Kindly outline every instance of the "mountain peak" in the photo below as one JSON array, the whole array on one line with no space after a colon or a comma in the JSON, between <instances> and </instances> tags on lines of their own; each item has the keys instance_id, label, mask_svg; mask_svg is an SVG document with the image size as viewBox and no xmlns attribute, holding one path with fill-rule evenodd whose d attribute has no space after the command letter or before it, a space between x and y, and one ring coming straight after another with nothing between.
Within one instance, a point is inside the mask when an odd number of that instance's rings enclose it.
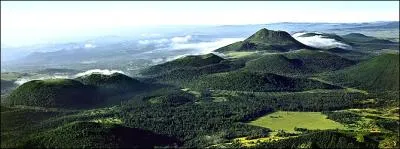
<instances>
[{"instance_id":1,"label":"mountain peak","mask_svg":"<svg viewBox=\"0 0 400 149\"><path fill-rule=\"evenodd\" d=\"M316 49L303 44L295 39L288 33L284 31L279 31L269 30L265 28L263 28L258 31L243 41L237 42L220 48L216 50L217 52L236 51L276 51L283 52L292 50L305 49Z\"/></svg>"},{"instance_id":2,"label":"mountain peak","mask_svg":"<svg viewBox=\"0 0 400 149\"><path fill-rule=\"evenodd\" d=\"M287 41L285 40L293 41L293 39L290 34L284 31L277 31L269 30L265 28L261 29L252 35L250 37L245 40L253 42L271 43L273 42L274 43L278 42Z\"/></svg>"}]
</instances>

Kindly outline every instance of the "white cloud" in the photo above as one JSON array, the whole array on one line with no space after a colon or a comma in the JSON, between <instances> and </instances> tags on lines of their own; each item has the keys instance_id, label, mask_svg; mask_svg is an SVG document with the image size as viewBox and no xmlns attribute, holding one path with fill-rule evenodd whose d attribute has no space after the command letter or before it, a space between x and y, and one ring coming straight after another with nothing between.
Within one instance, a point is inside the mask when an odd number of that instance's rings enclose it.
<instances>
[{"instance_id":1,"label":"white cloud","mask_svg":"<svg viewBox=\"0 0 400 149\"><path fill-rule=\"evenodd\" d=\"M163 59L161 58L155 58L157 59L152 59L152 62L156 64L157 64L163 61Z\"/></svg>"},{"instance_id":2,"label":"white cloud","mask_svg":"<svg viewBox=\"0 0 400 149\"><path fill-rule=\"evenodd\" d=\"M88 43L84 45L84 48L88 48L87 49L91 48L95 48L96 46L92 44Z\"/></svg>"},{"instance_id":3,"label":"white cloud","mask_svg":"<svg viewBox=\"0 0 400 149\"><path fill-rule=\"evenodd\" d=\"M192 37L191 35L186 35L188 36L180 36L174 37L170 39L163 38L159 39L155 39L149 40L150 39L143 40L139 40L138 43L141 44L147 45L148 44L168 44L181 43L185 43L189 41L189 40L193 38Z\"/></svg>"},{"instance_id":4,"label":"white cloud","mask_svg":"<svg viewBox=\"0 0 400 149\"><path fill-rule=\"evenodd\" d=\"M195 51L195 54L205 54L210 53L215 50L219 48L230 44L235 42L244 40L244 38L221 38L214 41L206 42L190 43L186 43L172 44L171 49L179 50L186 49L194 49L198 51Z\"/></svg>"},{"instance_id":5,"label":"white cloud","mask_svg":"<svg viewBox=\"0 0 400 149\"><path fill-rule=\"evenodd\" d=\"M110 75L116 73L126 74L123 71L117 70L100 69L93 69L91 70L90 70L76 74L75 77L87 76L88 75L93 74L97 74Z\"/></svg>"},{"instance_id":6,"label":"white cloud","mask_svg":"<svg viewBox=\"0 0 400 149\"><path fill-rule=\"evenodd\" d=\"M126 74L122 71L118 70L98 69L93 69L84 72L78 73L74 75L45 75L30 77L21 78L15 81L14 83L18 85L21 85L27 82L34 80L38 80L55 79L73 79L78 77L85 76L92 74L97 74L110 75L116 73Z\"/></svg>"},{"instance_id":7,"label":"white cloud","mask_svg":"<svg viewBox=\"0 0 400 149\"><path fill-rule=\"evenodd\" d=\"M175 37L171 38L171 41L174 43L185 43L189 41L191 38L192 40L192 36L190 35L185 35L187 36L179 37Z\"/></svg>"},{"instance_id":8,"label":"white cloud","mask_svg":"<svg viewBox=\"0 0 400 149\"><path fill-rule=\"evenodd\" d=\"M81 61L80 63L83 64L90 64L97 63L97 61L93 60L89 60L85 61Z\"/></svg>"},{"instance_id":9,"label":"white cloud","mask_svg":"<svg viewBox=\"0 0 400 149\"><path fill-rule=\"evenodd\" d=\"M327 37L322 35L318 35L306 37L299 37L307 33L297 33L292 35L295 39L306 45L313 47L325 49L338 47L341 48L347 49L351 49L351 46L333 39Z\"/></svg>"},{"instance_id":10,"label":"white cloud","mask_svg":"<svg viewBox=\"0 0 400 149\"><path fill-rule=\"evenodd\" d=\"M15 81L14 83L18 85L21 85L27 82L34 80L38 80L53 79L66 79L70 78L70 76L64 75L54 75L52 76L48 76L36 77L28 78L30 77L26 78L21 78Z\"/></svg>"},{"instance_id":11,"label":"white cloud","mask_svg":"<svg viewBox=\"0 0 400 149\"><path fill-rule=\"evenodd\" d=\"M185 54L181 55L173 56L167 58L166 61L170 61L184 57L189 55L191 54Z\"/></svg>"},{"instance_id":12,"label":"white cloud","mask_svg":"<svg viewBox=\"0 0 400 149\"><path fill-rule=\"evenodd\" d=\"M220 38L213 41L195 42L190 42L193 38L193 36L189 35L185 35L187 36L179 36L168 39L163 38L161 39L145 40L141 40L137 43L147 45L152 44L156 47L158 47L158 48L144 53L153 53L157 51L176 50L193 50L188 52L190 54L205 54L210 53L215 50L219 48L230 44L235 42L244 40L246 38Z\"/></svg>"},{"instance_id":13,"label":"white cloud","mask_svg":"<svg viewBox=\"0 0 400 149\"><path fill-rule=\"evenodd\" d=\"M140 35L143 37L160 37L161 35L162 34L154 33L144 33Z\"/></svg>"},{"instance_id":14,"label":"white cloud","mask_svg":"<svg viewBox=\"0 0 400 149\"><path fill-rule=\"evenodd\" d=\"M162 44L169 43L169 39L162 38L162 39L147 40L139 40L138 43L141 44L145 45L150 44Z\"/></svg>"}]
</instances>

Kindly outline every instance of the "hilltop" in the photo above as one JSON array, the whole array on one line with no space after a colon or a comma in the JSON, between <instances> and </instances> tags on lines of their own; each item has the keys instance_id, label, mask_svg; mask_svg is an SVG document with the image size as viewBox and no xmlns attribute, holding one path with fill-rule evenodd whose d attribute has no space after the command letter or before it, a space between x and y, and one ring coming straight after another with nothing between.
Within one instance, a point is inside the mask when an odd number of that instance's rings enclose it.
<instances>
[{"instance_id":1,"label":"hilltop","mask_svg":"<svg viewBox=\"0 0 400 149\"><path fill-rule=\"evenodd\" d=\"M6 103L13 105L25 105L29 106L50 107L60 107L64 108L75 107L80 107L87 106L93 103L97 100L96 92L95 88L90 87L83 84L81 82L69 79L49 79L47 80L34 80L23 84L16 89L10 93Z\"/></svg>"},{"instance_id":2,"label":"hilltop","mask_svg":"<svg viewBox=\"0 0 400 149\"><path fill-rule=\"evenodd\" d=\"M123 93L128 92L133 92L142 90L147 88L148 86L147 84L143 83L138 80L125 75L120 73L114 73L109 75L94 73L93 74L82 76L75 79L79 81L86 85L97 87L100 93L103 94L107 95Z\"/></svg>"},{"instance_id":3,"label":"hilltop","mask_svg":"<svg viewBox=\"0 0 400 149\"><path fill-rule=\"evenodd\" d=\"M156 146L173 146L179 144L178 140L154 133L150 131L134 128L125 127L117 124L104 124L92 122L74 122L52 130L41 133L37 136L34 137L24 145L27 146L37 148L106 148L153 148Z\"/></svg>"},{"instance_id":4,"label":"hilltop","mask_svg":"<svg viewBox=\"0 0 400 149\"><path fill-rule=\"evenodd\" d=\"M153 75L167 72L175 69L182 68L186 68L201 67L213 64L215 64L219 63L224 60L224 59L214 54L210 53L211 54L201 55L194 55L188 56L171 61L162 64L156 65L142 71L141 74L146 75Z\"/></svg>"},{"instance_id":5,"label":"hilltop","mask_svg":"<svg viewBox=\"0 0 400 149\"><path fill-rule=\"evenodd\" d=\"M295 39L288 33L284 31L276 31L270 30L263 28L243 41L237 42L215 50L216 52L239 51L277 51L281 52L293 50L304 49L316 49L303 44Z\"/></svg>"}]
</instances>

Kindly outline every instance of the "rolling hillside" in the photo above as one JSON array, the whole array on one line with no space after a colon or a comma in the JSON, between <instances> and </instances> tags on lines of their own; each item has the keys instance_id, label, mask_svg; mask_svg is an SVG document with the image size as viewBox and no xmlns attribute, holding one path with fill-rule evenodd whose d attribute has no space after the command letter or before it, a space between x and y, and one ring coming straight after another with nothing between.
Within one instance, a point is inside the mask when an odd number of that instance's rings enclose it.
<instances>
[{"instance_id":1,"label":"rolling hillside","mask_svg":"<svg viewBox=\"0 0 400 149\"><path fill-rule=\"evenodd\" d=\"M397 91L399 90L399 54L383 54L371 59L360 63L354 66L328 74L324 76L327 79L340 84L353 87L374 91L392 90Z\"/></svg>"},{"instance_id":2,"label":"rolling hillside","mask_svg":"<svg viewBox=\"0 0 400 149\"><path fill-rule=\"evenodd\" d=\"M78 107L82 107L87 106L97 101L96 89L92 87L87 86L77 81L69 79L51 79L47 80L35 80L25 83L10 93L6 103L12 105L25 105L29 106L50 107L61 107L65 108Z\"/></svg>"},{"instance_id":3,"label":"rolling hillside","mask_svg":"<svg viewBox=\"0 0 400 149\"><path fill-rule=\"evenodd\" d=\"M262 91L266 92L271 91L301 91L315 89L336 89L340 87L330 85L320 82L312 80L296 78L292 78L274 74L270 73L259 73L240 71L234 71L236 72L231 72L214 74L205 76L194 82L191 86L192 88L203 89L207 88L212 89L226 90L243 91Z\"/></svg>"},{"instance_id":4,"label":"rolling hillside","mask_svg":"<svg viewBox=\"0 0 400 149\"><path fill-rule=\"evenodd\" d=\"M216 55L211 53L211 54L202 55L198 55L188 56L181 58L168 62L161 64L153 66L141 72L141 74L146 75L154 75L167 72L175 69L182 68L186 68L201 67L213 64L216 64L224 60L224 59Z\"/></svg>"},{"instance_id":5,"label":"rolling hillside","mask_svg":"<svg viewBox=\"0 0 400 149\"><path fill-rule=\"evenodd\" d=\"M73 123L64 125L64 126L42 133L34 137L25 144L25 146L40 148L108 148L153 148L157 146L171 146L178 145L179 141L175 139L153 133L154 132L139 129L135 128L130 128L115 124L105 124L90 122L75 122Z\"/></svg>"},{"instance_id":6,"label":"rolling hillside","mask_svg":"<svg viewBox=\"0 0 400 149\"><path fill-rule=\"evenodd\" d=\"M352 45L355 49L364 51L369 50L379 50L386 49L399 50L399 43L397 42L393 42L389 40L381 39L375 37L369 36L363 35L365 34L355 33L352 33L344 35L343 34L342 38L349 42L353 43Z\"/></svg>"},{"instance_id":7,"label":"rolling hillside","mask_svg":"<svg viewBox=\"0 0 400 149\"><path fill-rule=\"evenodd\" d=\"M112 95L116 95L124 93L132 93L145 90L149 87L149 85L141 82L140 81L120 73L114 73L110 75L98 74L94 73L89 75L76 78L79 81L86 85L93 86L97 88L99 93L102 95L106 95L107 96Z\"/></svg>"},{"instance_id":8,"label":"rolling hillside","mask_svg":"<svg viewBox=\"0 0 400 149\"><path fill-rule=\"evenodd\" d=\"M250 61L246 63L245 69L249 71L256 72L270 73L274 73L282 75L297 76L307 75L327 71L331 71L341 69L355 64L355 62L339 56L337 55L324 52L308 50L301 50L295 52L280 54L275 54L265 55L260 58L255 59Z\"/></svg>"}]
</instances>

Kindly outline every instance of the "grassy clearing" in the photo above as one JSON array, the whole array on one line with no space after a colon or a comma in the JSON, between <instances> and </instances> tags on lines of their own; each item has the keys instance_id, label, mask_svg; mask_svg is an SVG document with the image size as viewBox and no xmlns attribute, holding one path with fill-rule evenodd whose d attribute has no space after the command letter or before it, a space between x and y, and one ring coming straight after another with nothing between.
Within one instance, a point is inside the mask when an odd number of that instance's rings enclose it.
<instances>
[{"instance_id":1,"label":"grassy clearing","mask_svg":"<svg viewBox=\"0 0 400 149\"><path fill-rule=\"evenodd\" d=\"M256 53L258 52L228 52L226 55L232 58L239 58L251 55Z\"/></svg>"},{"instance_id":2,"label":"grassy clearing","mask_svg":"<svg viewBox=\"0 0 400 149\"><path fill-rule=\"evenodd\" d=\"M209 147L224 148L226 148L226 145L230 145L233 142L238 142L243 146L247 147L251 147L256 145L262 142L271 142L280 140L285 139L296 137L298 136L282 137L276 136L277 132L271 132L270 136L266 137L251 139L246 138L248 137L242 137L236 138L232 140L233 141L228 143L224 143L216 144Z\"/></svg>"},{"instance_id":3,"label":"grassy clearing","mask_svg":"<svg viewBox=\"0 0 400 149\"><path fill-rule=\"evenodd\" d=\"M274 131L283 130L287 132L295 132L294 129L296 127L300 128L304 128L312 130L321 129L319 130L332 129L345 129L344 125L341 124L333 121L326 118L327 116L324 115L320 112L291 112L279 111L274 113L266 115L255 120L250 122L249 124L252 125L268 128L272 129Z\"/></svg>"},{"instance_id":4,"label":"grassy clearing","mask_svg":"<svg viewBox=\"0 0 400 149\"><path fill-rule=\"evenodd\" d=\"M181 89L181 90L191 94L198 98L199 97L201 96L201 93L197 91L191 90L189 89L191 88L185 88Z\"/></svg>"},{"instance_id":5,"label":"grassy clearing","mask_svg":"<svg viewBox=\"0 0 400 149\"><path fill-rule=\"evenodd\" d=\"M216 102L225 102L229 100L225 97L212 97L213 100L211 101Z\"/></svg>"},{"instance_id":6,"label":"grassy clearing","mask_svg":"<svg viewBox=\"0 0 400 149\"><path fill-rule=\"evenodd\" d=\"M91 121L93 122L105 124L121 124L123 123L121 119L117 118L116 118L110 117L112 118L109 118L97 119Z\"/></svg>"},{"instance_id":7,"label":"grassy clearing","mask_svg":"<svg viewBox=\"0 0 400 149\"><path fill-rule=\"evenodd\" d=\"M110 107L95 109L87 110L80 113L81 115L86 116L92 116L105 114L110 113L116 112L118 110L117 106L112 106L114 107Z\"/></svg>"},{"instance_id":8,"label":"grassy clearing","mask_svg":"<svg viewBox=\"0 0 400 149\"><path fill-rule=\"evenodd\" d=\"M396 109L397 108L389 109L375 109L368 108L364 109L348 109L343 111L349 111L357 114L361 116L370 116L383 118L399 120L399 114L396 112L390 112L392 111Z\"/></svg>"},{"instance_id":9,"label":"grassy clearing","mask_svg":"<svg viewBox=\"0 0 400 149\"><path fill-rule=\"evenodd\" d=\"M269 142L276 141L280 140L285 139L296 137L298 136L282 137L276 136L277 132L271 132L270 136L266 137L252 139L248 139L245 137L235 138L234 141L236 141L240 142L243 146L250 147L262 142Z\"/></svg>"},{"instance_id":10,"label":"grassy clearing","mask_svg":"<svg viewBox=\"0 0 400 149\"><path fill-rule=\"evenodd\" d=\"M367 95L368 93L367 91L354 88L347 87L343 86L340 87L343 87L346 92L353 93L358 93L356 92L360 93L365 94ZM317 77L311 77L308 79L310 79L322 82L323 83L332 84L330 85L335 85L335 84L329 81L327 81Z\"/></svg>"}]
</instances>

